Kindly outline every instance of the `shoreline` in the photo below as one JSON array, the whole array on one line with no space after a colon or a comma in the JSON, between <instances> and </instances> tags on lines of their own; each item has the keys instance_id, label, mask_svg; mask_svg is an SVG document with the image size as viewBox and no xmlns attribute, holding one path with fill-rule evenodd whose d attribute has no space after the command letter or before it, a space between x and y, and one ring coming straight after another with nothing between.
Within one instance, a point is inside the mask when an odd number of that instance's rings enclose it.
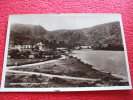
<instances>
[{"instance_id":1,"label":"shoreline","mask_svg":"<svg viewBox=\"0 0 133 100\"><path fill-rule=\"evenodd\" d=\"M24 85L20 85L20 87L33 87L35 86L31 83L38 82L41 84L39 85L34 87L49 87L55 86L60 87L64 86L66 87L70 86L73 87L77 86L78 87L87 87L98 86L96 87L103 86L127 86L129 85L128 81L126 81L120 78L113 76L109 73L104 73L99 71L95 69L92 68L94 67L88 64L85 64L79 60L70 56L65 57L67 58L62 57L65 59L58 59L57 61L53 62L46 63L41 65L30 66L26 66L20 67L17 66L13 68L9 68L7 71L6 79L5 84L6 82L6 87L12 87L12 85L9 84L12 83L20 83L22 84L27 82L31 84L30 86ZM45 82L49 83L47 85L42 84L41 83ZM13 85L15 88L17 85ZM26 80L29 78L31 80ZM97 80L95 81L90 81L92 80ZM88 80L84 80L85 79L89 79ZM84 79L83 80L79 80L82 79ZM42 86L43 85L45 86Z\"/></svg>"},{"instance_id":2,"label":"shoreline","mask_svg":"<svg viewBox=\"0 0 133 100\"><path fill-rule=\"evenodd\" d=\"M127 79L129 78L127 77L126 76L117 74L111 73L107 71L103 71L99 69L97 68L99 67L92 66L91 64L92 68L98 71L109 74L113 76L118 78L122 78L123 80L128 81ZM80 61L85 64L90 65L90 64L87 63L83 61L77 57L75 57L71 55L71 57L72 57Z\"/></svg>"},{"instance_id":3,"label":"shoreline","mask_svg":"<svg viewBox=\"0 0 133 100\"><path fill-rule=\"evenodd\" d=\"M68 57L76 59L85 65L91 66L92 68L100 72L112 75L112 76L123 79L123 80L128 82L127 78L128 79L126 76L125 76L117 74L111 73L107 71L102 71L96 67L89 64L83 61L77 57L75 57L70 54L69 55L65 56L67 55L61 55L61 57L57 59L50 60L41 62L33 63L29 64L31 63L27 64L25 64L18 66L7 66L7 67L6 71L7 70L11 68L16 68L17 67L21 68L25 67L32 66L40 65L50 63L63 59L66 59Z\"/></svg>"},{"instance_id":4,"label":"shoreline","mask_svg":"<svg viewBox=\"0 0 133 100\"><path fill-rule=\"evenodd\" d=\"M126 65L127 67L125 60L125 56L123 51L104 51L87 50L83 49L85 50L74 50L71 55L74 57L76 57L86 64L89 64L94 66L93 68L102 72L115 74L115 76L128 77L128 75L126 69Z\"/></svg>"}]
</instances>

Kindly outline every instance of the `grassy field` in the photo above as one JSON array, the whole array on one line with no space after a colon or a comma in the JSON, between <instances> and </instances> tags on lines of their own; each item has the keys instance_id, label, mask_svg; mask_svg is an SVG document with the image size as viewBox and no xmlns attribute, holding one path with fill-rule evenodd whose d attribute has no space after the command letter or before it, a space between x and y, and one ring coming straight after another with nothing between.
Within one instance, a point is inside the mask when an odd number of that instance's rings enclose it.
<instances>
[{"instance_id":1,"label":"grassy field","mask_svg":"<svg viewBox=\"0 0 133 100\"><path fill-rule=\"evenodd\" d=\"M98 81L95 81L91 82L93 81L82 80L66 79L55 77L50 78L45 76L39 75L34 75L36 74L30 75L26 74L16 73L7 72L5 84L5 87L10 88L45 88L56 87L54 88L59 87L93 87L110 86L121 86L128 85L128 83L126 82L121 82L115 79L116 80L109 79L105 79L107 80L102 79Z\"/></svg>"},{"instance_id":2,"label":"grassy field","mask_svg":"<svg viewBox=\"0 0 133 100\"><path fill-rule=\"evenodd\" d=\"M30 64L40 62L47 61L44 59L8 59L7 62L7 66L14 66L16 62L17 63L21 65Z\"/></svg>"},{"instance_id":3,"label":"grassy field","mask_svg":"<svg viewBox=\"0 0 133 100\"><path fill-rule=\"evenodd\" d=\"M93 78L97 79L98 78L105 77L103 76L108 76L107 74L96 70L92 68L92 66L87 64L83 64L83 63L74 58L68 58L70 59L60 60L55 62L44 64L33 66L23 67L9 68L12 70L26 71L31 72L35 72L44 73L58 75L64 75L76 77Z\"/></svg>"},{"instance_id":4,"label":"grassy field","mask_svg":"<svg viewBox=\"0 0 133 100\"><path fill-rule=\"evenodd\" d=\"M39 75L34 75L22 74L7 72L5 84L5 87L32 87L30 88L35 87L87 87L104 86L124 86L128 85L128 82L122 82L122 79L117 78L109 74L98 71L94 69L93 68L91 65L85 64L74 58L70 58L66 59L60 60L54 62L40 65L24 67L9 68L12 70L24 71L29 72L37 72L41 74ZM41 73L45 73L55 75L68 76L84 78L96 79L100 79L100 80L92 82L93 81L85 81L70 79L66 79L55 77L50 78L45 76L42 76ZM21 83L19 84L10 84L12 83ZM30 83L28 84L23 84L25 83ZM38 83L39 84L34 84L34 83Z\"/></svg>"},{"instance_id":5,"label":"grassy field","mask_svg":"<svg viewBox=\"0 0 133 100\"><path fill-rule=\"evenodd\" d=\"M67 79L63 79L55 77L51 78L40 75L34 75L36 74L30 75L29 75L13 73L8 72L6 78L5 87L12 88L34 88L38 87L36 88L56 87L76 87L89 86L93 86L97 85L91 82L92 81L75 80Z\"/></svg>"},{"instance_id":6,"label":"grassy field","mask_svg":"<svg viewBox=\"0 0 133 100\"><path fill-rule=\"evenodd\" d=\"M48 61L60 58L62 56L58 55L55 55L51 57L49 56L45 58L40 58L36 59L38 58L31 59L25 58L27 59L7 59L7 66L12 66L16 65L17 62L17 65L23 65L36 63L41 62Z\"/></svg>"}]
</instances>

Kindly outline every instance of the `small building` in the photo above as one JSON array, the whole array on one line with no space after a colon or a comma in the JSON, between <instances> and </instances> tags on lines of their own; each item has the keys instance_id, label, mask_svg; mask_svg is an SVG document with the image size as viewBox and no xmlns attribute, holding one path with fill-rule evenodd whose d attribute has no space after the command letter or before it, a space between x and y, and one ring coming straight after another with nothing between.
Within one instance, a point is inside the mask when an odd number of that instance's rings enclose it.
<instances>
[{"instance_id":1,"label":"small building","mask_svg":"<svg viewBox=\"0 0 133 100\"><path fill-rule=\"evenodd\" d=\"M80 46L82 50L83 49L91 49L91 46Z\"/></svg>"},{"instance_id":2,"label":"small building","mask_svg":"<svg viewBox=\"0 0 133 100\"><path fill-rule=\"evenodd\" d=\"M80 50L81 48L82 47L78 46L74 48L77 50Z\"/></svg>"},{"instance_id":3,"label":"small building","mask_svg":"<svg viewBox=\"0 0 133 100\"><path fill-rule=\"evenodd\" d=\"M33 48L32 45L21 45L21 51L32 51Z\"/></svg>"},{"instance_id":4,"label":"small building","mask_svg":"<svg viewBox=\"0 0 133 100\"><path fill-rule=\"evenodd\" d=\"M41 42L38 43L34 46L37 46L39 50L40 51L44 51L45 49L45 45Z\"/></svg>"},{"instance_id":5,"label":"small building","mask_svg":"<svg viewBox=\"0 0 133 100\"><path fill-rule=\"evenodd\" d=\"M21 45L13 45L15 46L12 48L17 49L20 51L23 51L21 49Z\"/></svg>"},{"instance_id":6,"label":"small building","mask_svg":"<svg viewBox=\"0 0 133 100\"><path fill-rule=\"evenodd\" d=\"M102 44L101 47L106 48L108 47L108 44Z\"/></svg>"},{"instance_id":7,"label":"small building","mask_svg":"<svg viewBox=\"0 0 133 100\"><path fill-rule=\"evenodd\" d=\"M34 59L35 58L33 54L29 55L30 60L31 59Z\"/></svg>"},{"instance_id":8,"label":"small building","mask_svg":"<svg viewBox=\"0 0 133 100\"><path fill-rule=\"evenodd\" d=\"M38 46L39 51L42 51L43 50L43 46L42 42L40 42L35 45Z\"/></svg>"},{"instance_id":9,"label":"small building","mask_svg":"<svg viewBox=\"0 0 133 100\"><path fill-rule=\"evenodd\" d=\"M12 48L10 47L12 49L18 49L20 51L32 51L32 46L30 45L16 45L12 46Z\"/></svg>"},{"instance_id":10,"label":"small building","mask_svg":"<svg viewBox=\"0 0 133 100\"><path fill-rule=\"evenodd\" d=\"M57 50L69 50L66 48L57 48Z\"/></svg>"},{"instance_id":11,"label":"small building","mask_svg":"<svg viewBox=\"0 0 133 100\"><path fill-rule=\"evenodd\" d=\"M37 48L35 47L37 47L39 51L43 51L45 49L45 45L41 42L37 43L36 45L32 45L27 43L26 45L26 43L21 45L17 45L9 44L9 48L10 50L13 49L18 49L20 51L33 51L33 50Z\"/></svg>"}]
</instances>

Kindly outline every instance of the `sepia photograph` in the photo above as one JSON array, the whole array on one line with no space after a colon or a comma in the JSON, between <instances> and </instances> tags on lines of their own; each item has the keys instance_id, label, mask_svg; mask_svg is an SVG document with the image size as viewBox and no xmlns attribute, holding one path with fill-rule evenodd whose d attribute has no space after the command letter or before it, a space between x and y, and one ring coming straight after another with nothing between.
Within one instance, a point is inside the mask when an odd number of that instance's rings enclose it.
<instances>
[{"instance_id":1,"label":"sepia photograph","mask_svg":"<svg viewBox=\"0 0 133 100\"><path fill-rule=\"evenodd\" d=\"M27 14L25 15L10 15L9 17L7 33L5 52L4 59L2 79L1 88L2 91L78 91L103 90L119 90L132 89L131 84L129 68L128 59L123 28L121 16L120 14Z\"/></svg>"}]
</instances>

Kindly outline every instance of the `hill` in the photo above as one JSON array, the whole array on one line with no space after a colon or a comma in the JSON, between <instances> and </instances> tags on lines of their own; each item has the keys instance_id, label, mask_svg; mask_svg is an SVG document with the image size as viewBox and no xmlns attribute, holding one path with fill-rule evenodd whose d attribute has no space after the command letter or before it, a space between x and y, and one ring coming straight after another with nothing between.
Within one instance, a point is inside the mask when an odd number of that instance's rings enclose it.
<instances>
[{"instance_id":1,"label":"hill","mask_svg":"<svg viewBox=\"0 0 133 100\"><path fill-rule=\"evenodd\" d=\"M75 46L86 45L90 45L95 48L99 48L99 44L107 44L111 47L116 48L121 48L123 47L122 42L122 38L121 34L120 23L118 22L110 22L112 23L107 23L87 28L71 30L67 29L57 30L53 31L49 31L45 29L41 26L33 25L15 24L14 23L11 27L11 36L10 41L12 41L16 43L16 41L21 41L22 43L29 44L34 42L35 43L39 41L51 40L55 40L58 42L62 41L68 46Z\"/></svg>"},{"instance_id":2,"label":"hill","mask_svg":"<svg viewBox=\"0 0 133 100\"><path fill-rule=\"evenodd\" d=\"M35 25L31 25L17 24L13 24L11 25L10 36L10 41L11 41L17 44L22 44L20 43L25 44L29 44L33 43L33 44L37 42L42 40L45 36L47 32L47 30L46 30L41 26Z\"/></svg>"},{"instance_id":3,"label":"hill","mask_svg":"<svg viewBox=\"0 0 133 100\"><path fill-rule=\"evenodd\" d=\"M75 30L59 30L53 31L50 33L54 35L56 40L65 41L65 43L70 44L75 44L75 43L79 45L90 45L94 47L95 48L96 48L100 45L98 44L109 44L111 47L116 48L121 48L123 47L122 40L120 25L120 23L118 22L110 22L112 23L107 23L103 24L88 28L81 29Z\"/></svg>"}]
</instances>

